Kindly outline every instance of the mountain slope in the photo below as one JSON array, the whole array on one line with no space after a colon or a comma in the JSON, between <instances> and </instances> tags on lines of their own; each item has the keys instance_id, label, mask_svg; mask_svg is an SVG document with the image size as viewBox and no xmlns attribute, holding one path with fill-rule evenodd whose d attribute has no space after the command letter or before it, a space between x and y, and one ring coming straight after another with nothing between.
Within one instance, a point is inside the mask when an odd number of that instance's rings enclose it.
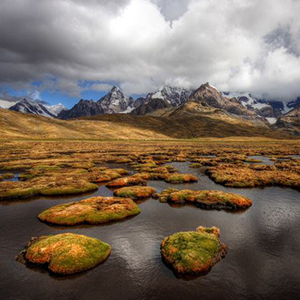
<instances>
[{"instance_id":1,"label":"mountain slope","mask_svg":"<svg viewBox=\"0 0 300 300\"><path fill-rule=\"evenodd\" d=\"M136 108L132 110L131 114L134 115L143 115L151 113L160 109L162 109L172 107L170 103L166 100L165 99L153 98L154 99L149 99L146 103L146 101Z\"/></svg>"},{"instance_id":2,"label":"mountain slope","mask_svg":"<svg viewBox=\"0 0 300 300\"><path fill-rule=\"evenodd\" d=\"M103 113L103 109L95 102L92 100L85 100L81 99L72 109L68 110L63 110L58 114L58 118L63 119L68 119L81 117L86 116L91 116Z\"/></svg>"},{"instance_id":3,"label":"mountain slope","mask_svg":"<svg viewBox=\"0 0 300 300\"><path fill-rule=\"evenodd\" d=\"M124 126L146 130L150 130L168 135L169 137L181 139L184 138L215 137L242 136L259 136L283 138L283 137L288 136L282 131L276 131L266 126L259 126L250 121L245 120L238 118L234 119L230 119L230 123L227 118L222 118L223 111L220 117L217 118L217 114L213 114L213 117L206 115L193 115L166 117L159 117L147 115L141 116L129 115L127 114L101 115L85 118L87 120L108 121L114 124L121 124Z\"/></svg>"},{"instance_id":4,"label":"mountain slope","mask_svg":"<svg viewBox=\"0 0 300 300\"><path fill-rule=\"evenodd\" d=\"M50 112L45 106L41 104L36 102L30 101L24 98L19 102L9 108L9 110L32 114L40 115L52 118L56 116Z\"/></svg>"},{"instance_id":5,"label":"mountain slope","mask_svg":"<svg viewBox=\"0 0 300 300\"><path fill-rule=\"evenodd\" d=\"M57 119L49 118L32 114L25 114L0 108L0 138L3 139L83 139L120 139L124 140L129 139L169 139L169 137L163 133L156 132L150 129L146 130L143 128L137 128L127 125L107 121L71 120L66 121Z\"/></svg>"},{"instance_id":6,"label":"mountain slope","mask_svg":"<svg viewBox=\"0 0 300 300\"><path fill-rule=\"evenodd\" d=\"M44 105L48 110L48 111L52 113L53 115L58 116L58 115L61 111L66 110L66 107L61 103L54 105Z\"/></svg>"},{"instance_id":7,"label":"mountain slope","mask_svg":"<svg viewBox=\"0 0 300 300\"><path fill-rule=\"evenodd\" d=\"M300 135L300 106L292 110L278 119L275 125L275 126L279 128L283 128L294 134Z\"/></svg>"},{"instance_id":8,"label":"mountain slope","mask_svg":"<svg viewBox=\"0 0 300 300\"><path fill-rule=\"evenodd\" d=\"M208 83L202 85L196 90L192 93L188 99L188 102L194 102L206 104L210 106L215 108L222 109L228 112L237 115L246 116L255 118L259 116L254 112L249 110L241 104L239 100L235 98L228 98L223 96L221 92L214 87Z\"/></svg>"}]
</instances>

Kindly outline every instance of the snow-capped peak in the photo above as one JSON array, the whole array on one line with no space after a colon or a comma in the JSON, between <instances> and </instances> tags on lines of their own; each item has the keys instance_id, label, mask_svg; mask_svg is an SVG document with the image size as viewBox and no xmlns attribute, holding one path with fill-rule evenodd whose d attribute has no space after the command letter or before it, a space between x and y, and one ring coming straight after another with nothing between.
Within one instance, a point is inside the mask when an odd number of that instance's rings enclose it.
<instances>
[{"instance_id":1,"label":"snow-capped peak","mask_svg":"<svg viewBox=\"0 0 300 300\"><path fill-rule=\"evenodd\" d=\"M8 109L15 111L21 112L24 113L28 113L45 116L45 117L49 117L53 118L54 116L46 107L39 103L32 101L28 100L24 98L25 99L23 99Z\"/></svg>"},{"instance_id":2,"label":"snow-capped peak","mask_svg":"<svg viewBox=\"0 0 300 300\"><path fill-rule=\"evenodd\" d=\"M57 116L61 111L66 109L66 107L61 103L59 103L55 105L45 105L45 106L48 110L50 112L54 115Z\"/></svg>"},{"instance_id":3,"label":"snow-capped peak","mask_svg":"<svg viewBox=\"0 0 300 300\"><path fill-rule=\"evenodd\" d=\"M165 85L165 86L160 87L156 92L148 94L146 99L161 99L165 100L170 104L173 106L177 106L185 102L191 93L191 91L184 88L178 87L174 87L169 85Z\"/></svg>"},{"instance_id":4,"label":"snow-capped peak","mask_svg":"<svg viewBox=\"0 0 300 300\"><path fill-rule=\"evenodd\" d=\"M208 84L207 82L208 86L214 89L219 92L220 92L217 88L208 82Z\"/></svg>"}]
</instances>

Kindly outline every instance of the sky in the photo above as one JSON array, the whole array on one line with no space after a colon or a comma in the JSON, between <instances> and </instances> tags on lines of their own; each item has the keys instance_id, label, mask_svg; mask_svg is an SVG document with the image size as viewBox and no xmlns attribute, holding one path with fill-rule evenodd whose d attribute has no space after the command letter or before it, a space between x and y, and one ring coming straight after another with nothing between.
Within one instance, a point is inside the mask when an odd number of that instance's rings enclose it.
<instances>
[{"instance_id":1,"label":"sky","mask_svg":"<svg viewBox=\"0 0 300 300\"><path fill-rule=\"evenodd\" d=\"M126 95L136 97L156 90L165 84L194 89L208 81L222 91L232 91L249 92L256 96L270 100L290 101L300 96L300 0L123 0L0 0L0 97L27 95L34 99L41 99L53 104L60 102L71 108L80 98L97 100L110 90L113 85L118 85Z\"/></svg>"}]
</instances>

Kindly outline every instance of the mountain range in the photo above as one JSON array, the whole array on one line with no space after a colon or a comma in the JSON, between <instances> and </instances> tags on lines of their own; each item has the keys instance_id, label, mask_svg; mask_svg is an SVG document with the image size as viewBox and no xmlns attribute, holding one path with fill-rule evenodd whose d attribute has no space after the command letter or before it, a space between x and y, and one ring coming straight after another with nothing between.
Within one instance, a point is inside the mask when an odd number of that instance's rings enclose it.
<instances>
[{"instance_id":1,"label":"mountain range","mask_svg":"<svg viewBox=\"0 0 300 300\"><path fill-rule=\"evenodd\" d=\"M40 115L48 117L66 120L70 119L85 118L101 115L110 114L108 115L119 114L113 119L125 120L120 114L126 114L138 116L148 116L170 118L204 117L233 124L244 122L261 127L269 127L282 128L292 133L298 134L300 125L299 114L300 98L287 103L280 101L267 101L263 99L257 99L248 93L242 93L222 92L210 84L205 83L195 90L191 90L177 87L163 86L155 92L139 98L135 100L133 98L125 96L119 88L114 86L109 93L97 101L81 99L76 105L70 109L66 109L62 104L51 106L41 102L24 99L16 103L0 100L0 106L15 111Z\"/></svg>"},{"instance_id":2,"label":"mountain range","mask_svg":"<svg viewBox=\"0 0 300 300\"><path fill-rule=\"evenodd\" d=\"M45 101L28 99L24 98L20 99L18 98L14 98L16 99L0 99L0 107L6 109L17 111L24 113L28 113L33 114L40 115L53 118L57 117L60 112L65 109L64 105L60 103L56 105L51 105Z\"/></svg>"}]
</instances>

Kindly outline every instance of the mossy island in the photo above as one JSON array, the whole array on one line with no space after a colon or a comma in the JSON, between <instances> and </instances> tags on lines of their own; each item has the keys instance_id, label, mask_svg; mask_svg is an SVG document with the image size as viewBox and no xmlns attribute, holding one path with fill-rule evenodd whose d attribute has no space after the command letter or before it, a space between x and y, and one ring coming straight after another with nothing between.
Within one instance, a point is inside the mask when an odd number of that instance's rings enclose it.
<instances>
[{"instance_id":1,"label":"mossy island","mask_svg":"<svg viewBox=\"0 0 300 300\"><path fill-rule=\"evenodd\" d=\"M165 190L160 194L154 194L153 197L160 200L160 202L167 202L176 203L180 204L189 203L201 208L210 209L247 209L252 205L252 201L248 198L238 194L232 193L227 193L220 191L203 190L199 191L189 190L179 190L174 188L170 188Z\"/></svg>"},{"instance_id":2,"label":"mossy island","mask_svg":"<svg viewBox=\"0 0 300 300\"><path fill-rule=\"evenodd\" d=\"M110 182L106 184L106 186L111 188L118 187L133 186L135 185L146 186L147 182L147 181L142 178L141 176L134 175L126 177L122 178L121 178L111 181Z\"/></svg>"},{"instance_id":3,"label":"mossy island","mask_svg":"<svg viewBox=\"0 0 300 300\"><path fill-rule=\"evenodd\" d=\"M298 189L300 188L300 175L298 171L295 166L287 170L284 168L280 169L281 165L276 166L260 165L238 166L231 164L223 165L215 167L210 168L206 170L206 174L214 181L225 186L243 188L254 187L261 186L259 187L270 186L281 186L290 187Z\"/></svg>"},{"instance_id":4,"label":"mossy island","mask_svg":"<svg viewBox=\"0 0 300 300\"><path fill-rule=\"evenodd\" d=\"M71 226L81 224L90 224L95 225L123 219L140 214L140 209L136 203L132 199L128 198L106 197L99 197L94 197L76 202L67 203L54 206L44 211L38 215L39 219L44 222L55 225Z\"/></svg>"},{"instance_id":5,"label":"mossy island","mask_svg":"<svg viewBox=\"0 0 300 300\"><path fill-rule=\"evenodd\" d=\"M164 179L167 183L176 184L188 183L197 182L198 180L198 178L192 174L185 174L177 173L173 173L171 174L167 174Z\"/></svg>"},{"instance_id":6,"label":"mossy island","mask_svg":"<svg viewBox=\"0 0 300 300\"><path fill-rule=\"evenodd\" d=\"M118 197L123 197L130 198L134 200L137 200L149 198L157 191L153 188L148 186L132 186L130 187L125 187L118 189L114 191L114 195Z\"/></svg>"},{"instance_id":7,"label":"mossy island","mask_svg":"<svg viewBox=\"0 0 300 300\"><path fill-rule=\"evenodd\" d=\"M14 182L10 181L4 181L0 183L0 200L10 200L23 198L27 198L35 196L47 196L68 195L72 195L84 193L93 191L98 189L98 185L92 183L82 179L78 179L62 177L38 177L33 179L22 182L18 181Z\"/></svg>"},{"instance_id":8,"label":"mossy island","mask_svg":"<svg viewBox=\"0 0 300 300\"><path fill-rule=\"evenodd\" d=\"M65 233L56 235L42 236L39 238L33 238L26 248L17 256L17 260L28 264L32 264L47 267L50 272L60 275L69 275L85 271L94 267L105 261L109 256L112 248L107 244L98 239L71 233Z\"/></svg>"},{"instance_id":9,"label":"mossy island","mask_svg":"<svg viewBox=\"0 0 300 300\"><path fill-rule=\"evenodd\" d=\"M165 263L171 266L175 274L183 276L198 275L204 274L210 271L211 268L227 254L227 246L220 241L219 238L220 230L215 227L210 228L198 227L196 231L179 232L165 238L164 239L161 245L161 251L162 257Z\"/></svg>"}]
</instances>

